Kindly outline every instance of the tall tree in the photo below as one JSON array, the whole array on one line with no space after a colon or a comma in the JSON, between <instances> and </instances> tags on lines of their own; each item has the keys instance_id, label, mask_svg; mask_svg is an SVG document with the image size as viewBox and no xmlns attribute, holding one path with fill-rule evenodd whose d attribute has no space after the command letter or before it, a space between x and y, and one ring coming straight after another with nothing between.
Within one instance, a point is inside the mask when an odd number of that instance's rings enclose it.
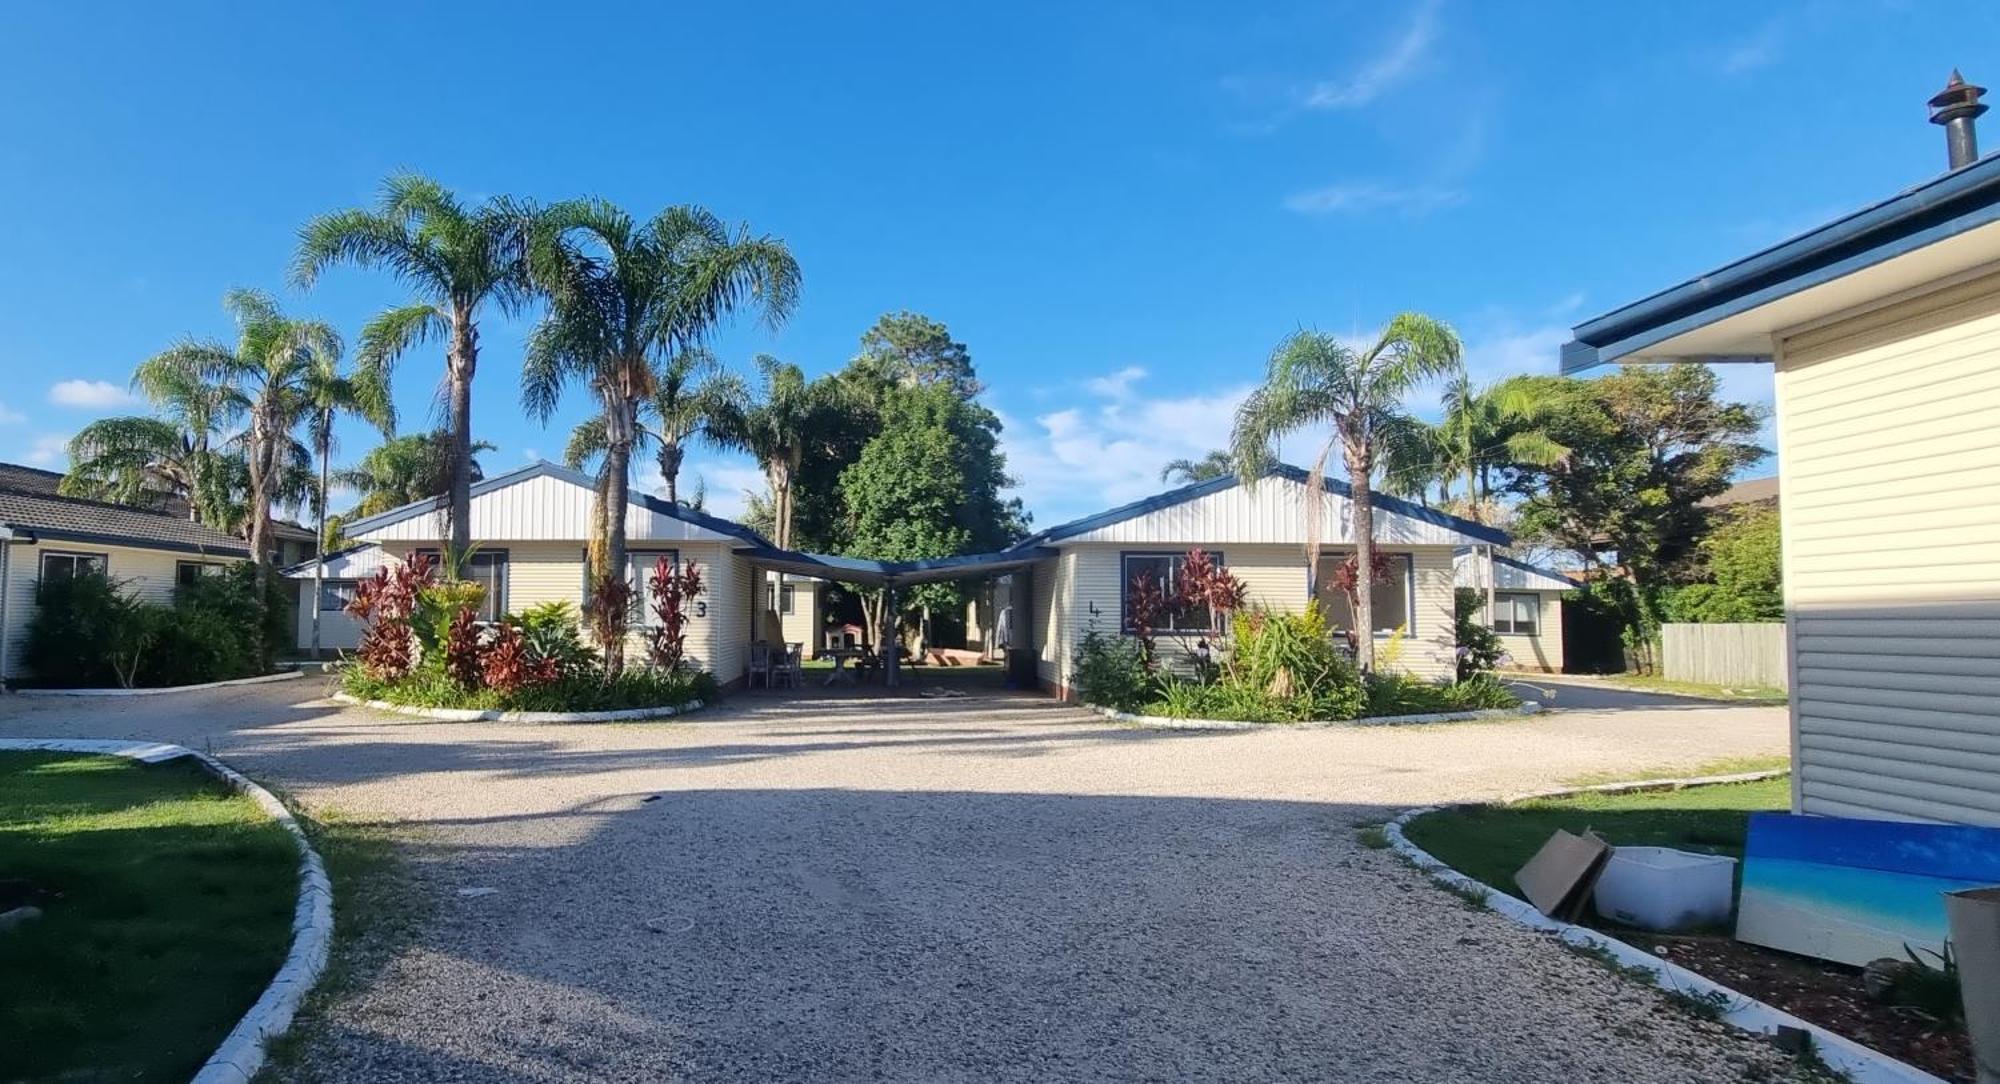
<instances>
[{"instance_id":1,"label":"tall tree","mask_svg":"<svg viewBox=\"0 0 2000 1084\"><path fill-rule=\"evenodd\" d=\"M385 437L392 437L396 419L392 398L379 369L364 369L351 374L343 369L337 351L312 353L298 379L298 393L302 401L305 428L319 469L313 504L316 518L316 537L323 543L327 536L331 457L336 444L335 423L343 416L355 416L375 426ZM311 603L311 651L317 658L321 644L321 588L324 577L324 562L316 564Z\"/></svg>"},{"instance_id":2,"label":"tall tree","mask_svg":"<svg viewBox=\"0 0 2000 1084\"><path fill-rule=\"evenodd\" d=\"M732 230L708 210L689 206L670 207L642 226L617 207L598 199L557 204L540 217L530 245L531 279L550 297L550 311L530 338L524 365L522 401L530 414L545 421L555 411L563 387L573 380L585 383L597 401L604 457L597 484L589 553L594 580L625 583L627 519L631 453L640 438L640 409L660 391L660 375L674 357L697 345L740 307L754 307L769 328L781 326L796 304L800 269L781 240L751 235L745 225ZM592 607L606 626L597 630L610 673L622 669L623 607Z\"/></svg>"},{"instance_id":3,"label":"tall tree","mask_svg":"<svg viewBox=\"0 0 2000 1084\"><path fill-rule=\"evenodd\" d=\"M148 507L185 507L190 518L222 531L230 530L234 521L228 473L220 459L229 428L239 419L243 404L233 388L208 377L199 362L214 345L186 339L139 366L132 383L154 409L154 415L105 418L84 427L68 444L70 467L59 488L68 495Z\"/></svg>"},{"instance_id":4,"label":"tall tree","mask_svg":"<svg viewBox=\"0 0 2000 1084\"><path fill-rule=\"evenodd\" d=\"M1164 465L1160 473L1160 481L1164 483L1176 481L1189 484L1207 481L1228 476L1234 473L1235 465L1230 453L1225 450L1213 450L1199 459L1177 458Z\"/></svg>"},{"instance_id":5,"label":"tall tree","mask_svg":"<svg viewBox=\"0 0 2000 1084\"><path fill-rule=\"evenodd\" d=\"M823 393L808 382L798 366L761 354L755 360L760 383L747 404L720 420L715 432L721 444L749 454L765 473L772 520L771 539L779 548L792 549L793 484L809 445L814 441L813 420Z\"/></svg>"},{"instance_id":6,"label":"tall tree","mask_svg":"<svg viewBox=\"0 0 2000 1084\"><path fill-rule=\"evenodd\" d=\"M1553 464L1513 463L1509 489L1522 499L1517 508L1517 533L1572 551L1593 568L1604 568L1606 561L1639 590L1640 603L1656 614L1661 593L1693 558L1712 511L1702 503L1727 489L1735 472L1769 454L1753 441L1765 414L1757 406L1720 400L1715 373L1700 365L1682 364L1666 367L1631 367L1594 380L1553 377L1528 378L1530 391L1546 403L1548 436L1570 453Z\"/></svg>"},{"instance_id":7,"label":"tall tree","mask_svg":"<svg viewBox=\"0 0 2000 1084\"><path fill-rule=\"evenodd\" d=\"M450 477L445 507L448 530L449 567L455 567L468 548L472 448L471 389L479 358L479 319L486 304L508 313L517 310L528 298L524 241L534 215L529 208L503 196L470 208L434 180L406 172L387 179L375 209L351 209L318 216L303 226L290 277L303 289L314 284L326 268L338 262L388 270L413 291L416 301L380 314L362 330L359 367L386 375L402 355L420 344L441 340L445 342L445 387Z\"/></svg>"},{"instance_id":8,"label":"tall tree","mask_svg":"<svg viewBox=\"0 0 2000 1084\"><path fill-rule=\"evenodd\" d=\"M945 325L919 313L904 311L883 316L861 337L860 352L852 362L853 367L888 384L903 386L947 385L962 399L974 399L984 389L976 377L966 345L953 339Z\"/></svg>"},{"instance_id":9,"label":"tall tree","mask_svg":"<svg viewBox=\"0 0 2000 1084\"><path fill-rule=\"evenodd\" d=\"M1543 468L1559 462L1569 451L1551 437L1541 423L1550 415L1547 400L1534 392L1532 384L1516 377L1479 388L1461 371L1450 378L1443 397L1443 417L1435 425L1408 418L1384 432L1384 487L1407 497L1425 497L1430 486L1436 485L1441 504L1475 523L1494 522L1495 473L1505 474L1514 463Z\"/></svg>"},{"instance_id":10,"label":"tall tree","mask_svg":"<svg viewBox=\"0 0 2000 1084\"><path fill-rule=\"evenodd\" d=\"M446 497L449 489L451 470L450 436L442 431L391 437L364 455L354 466L333 471L334 484L358 491L358 503L341 518L363 518L423 500ZM489 442L476 442L469 463L471 480L476 482L484 478L477 453L494 450Z\"/></svg>"},{"instance_id":11,"label":"tall tree","mask_svg":"<svg viewBox=\"0 0 2000 1084\"><path fill-rule=\"evenodd\" d=\"M704 346L680 351L659 368L653 395L639 405L634 449L652 446L670 502L681 503L678 481L688 445L696 440L712 441L713 428L742 408L748 399L748 388L741 378L724 370ZM607 446L607 428L601 415L584 420L573 430L565 450L565 461L570 467L584 468L604 454ZM697 498L684 503L696 508L700 489L697 482Z\"/></svg>"},{"instance_id":12,"label":"tall tree","mask_svg":"<svg viewBox=\"0 0 2000 1084\"><path fill-rule=\"evenodd\" d=\"M1447 324L1424 315L1407 312L1394 317L1373 342L1357 352L1329 333L1302 329L1281 342L1270 359L1265 380L1237 410L1231 449L1245 485L1255 485L1274 463L1276 439L1297 430L1327 427L1331 433L1310 468L1304 512L1308 576L1316 576L1323 521L1323 474L1337 448L1344 458L1352 495L1350 505L1360 587L1354 599L1356 663L1364 672L1373 670L1373 606L1369 585L1374 565L1373 479L1385 432L1401 424L1403 399L1424 383L1458 371L1462 350L1457 336Z\"/></svg>"}]
</instances>

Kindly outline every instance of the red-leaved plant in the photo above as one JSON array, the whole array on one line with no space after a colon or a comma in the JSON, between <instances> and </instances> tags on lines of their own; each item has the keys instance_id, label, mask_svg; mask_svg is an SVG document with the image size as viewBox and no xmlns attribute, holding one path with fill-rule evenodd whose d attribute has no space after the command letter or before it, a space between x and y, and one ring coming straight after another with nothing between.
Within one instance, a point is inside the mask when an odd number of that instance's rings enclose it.
<instances>
[{"instance_id":1,"label":"red-leaved plant","mask_svg":"<svg viewBox=\"0 0 2000 1084\"><path fill-rule=\"evenodd\" d=\"M446 673L450 680L462 690L471 691L480 687L483 674L480 637L476 611L467 605L459 609L452 619L444 646L444 664Z\"/></svg>"},{"instance_id":2,"label":"red-leaved plant","mask_svg":"<svg viewBox=\"0 0 2000 1084\"><path fill-rule=\"evenodd\" d=\"M1359 566L1358 555L1351 554L1334 566L1330 576L1330 583L1345 595L1349 602L1351 615L1358 610L1358 594L1362 584ZM1392 582L1395 570L1391 558L1379 550L1372 553L1370 585ZM1351 648L1357 645L1358 632L1350 628L1346 634Z\"/></svg>"},{"instance_id":3,"label":"red-leaved plant","mask_svg":"<svg viewBox=\"0 0 2000 1084\"><path fill-rule=\"evenodd\" d=\"M686 632L691 604L706 590L698 564L689 560L677 571L667 556L657 558L653 577L649 586L651 608L657 621L646 630L649 663L661 672L672 672L680 667L685 657Z\"/></svg>"},{"instance_id":4,"label":"red-leaved plant","mask_svg":"<svg viewBox=\"0 0 2000 1084\"><path fill-rule=\"evenodd\" d=\"M1247 589L1240 579L1197 546L1185 554L1177 588L1177 603L1181 616L1205 609L1211 639L1221 639L1227 629L1230 614L1243 607L1247 598Z\"/></svg>"},{"instance_id":5,"label":"red-leaved plant","mask_svg":"<svg viewBox=\"0 0 2000 1084\"><path fill-rule=\"evenodd\" d=\"M396 681L407 675L414 665L414 639L411 623L419 591L434 581L436 562L426 554L414 554L401 563L378 569L373 576L359 583L354 597L345 608L346 612L366 623L356 651L364 671L377 680Z\"/></svg>"},{"instance_id":6,"label":"red-leaved plant","mask_svg":"<svg viewBox=\"0 0 2000 1084\"><path fill-rule=\"evenodd\" d=\"M519 628L511 622L502 622L493 631L479 658L485 685L504 694L553 682L558 676L558 665L555 659L537 656L531 652Z\"/></svg>"},{"instance_id":7,"label":"red-leaved plant","mask_svg":"<svg viewBox=\"0 0 2000 1084\"><path fill-rule=\"evenodd\" d=\"M596 578L586 605L586 619L603 655L605 674L614 676L623 670L624 644L634 591L621 576L605 575Z\"/></svg>"},{"instance_id":8,"label":"red-leaved plant","mask_svg":"<svg viewBox=\"0 0 2000 1084\"><path fill-rule=\"evenodd\" d=\"M1125 626L1139 642L1145 669L1150 673L1155 667L1155 633L1175 612L1176 603L1149 572L1141 571L1133 577L1126 594Z\"/></svg>"}]
</instances>

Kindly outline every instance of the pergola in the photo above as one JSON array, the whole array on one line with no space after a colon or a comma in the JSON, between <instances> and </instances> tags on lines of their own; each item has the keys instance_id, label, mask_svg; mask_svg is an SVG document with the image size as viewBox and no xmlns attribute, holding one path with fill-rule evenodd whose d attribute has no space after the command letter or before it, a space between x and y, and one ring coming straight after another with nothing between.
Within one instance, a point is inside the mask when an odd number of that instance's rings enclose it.
<instances>
[{"instance_id":1,"label":"pergola","mask_svg":"<svg viewBox=\"0 0 2000 1084\"><path fill-rule=\"evenodd\" d=\"M1016 572L1057 555L1054 549L1033 546L990 553L906 561L884 561L809 553L764 546L739 547L733 552L760 568L884 590L887 594L885 613L896 614L898 593L904 588L929 583L988 578ZM886 621L882 649L885 685L893 687L898 683L899 661L897 621Z\"/></svg>"}]
</instances>

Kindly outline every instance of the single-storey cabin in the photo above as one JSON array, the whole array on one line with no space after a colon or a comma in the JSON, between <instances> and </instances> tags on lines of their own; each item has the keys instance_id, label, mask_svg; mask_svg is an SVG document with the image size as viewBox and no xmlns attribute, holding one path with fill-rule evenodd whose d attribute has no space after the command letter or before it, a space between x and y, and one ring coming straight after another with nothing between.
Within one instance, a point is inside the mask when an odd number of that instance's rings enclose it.
<instances>
[{"instance_id":1,"label":"single-storey cabin","mask_svg":"<svg viewBox=\"0 0 2000 1084\"><path fill-rule=\"evenodd\" d=\"M247 543L182 515L60 495L61 474L12 464L0 464L0 681L30 678L21 661L28 626L36 610L36 589L41 580L87 574L107 575L137 597L163 604L171 602L176 586L251 557Z\"/></svg>"},{"instance_id":2,"label":"single-storey cabin","mask_svg":"<svg viewBox=\"0 0 2000 1084\"><path fill-rule=\"evenodd\" d=\"M1783 571L1789 641L1795 812L2000 826L2000 423L2000 156L1977 157L1972 129L1983 90L1952 80L1932 102L1934 120L1948 127L1951 170L1895 196L1579 325L1561 353L1564 372L1581 372L1600 365L1690 361L1774 365Z\"/></svg>"},{"instance_id":3,"label":"single-storey cabin","mask_svg":"<svg viewBox=\"0 0 2000 1084\"><path fill-rule=\"evenodd\" d=\"M1482 622L1494 631L1509 658L1508 667L1559 674L1563 669L1563 593L1577 586L1559 574L1514 559L1464 547L1454 556L1454 583L1458 588L1475 590L1481 593ZM1484 607L1489 594L1493 605L1489 612Z\"/></svg>"},{"instance_id":4,"label":"single-storey cabin","mask_svg":"<svg viewBox=\"0 0 2000 1084\"><path fill-rule=\"evenodd\" d=\"M1062 698L1071 696L1076 648L1092 628L1107 634L1130 634L1125 626L1126 596L1134 577L1144 571L1170 587L1190 548L1204 549L1245 583L1251 605L1295 613L1316 598L1331 627L1345 632L1353 625L1347 597L1332 586L1331 569L1352 554L1349 486L1336 478L1325 479L1319 569L1309 570L1305 564L1307 473L1282 465L1250 488L1231 476L1200 482L1036 533L1015 547L1014 552L1047 551L1030 568L1027 614L1009 614L1017 645L1034 647L1039 681ZM1454 554L1459 547L1507 546L1507 533L1394 497L1374 497L1376 543L1397 570L1388 581L1374 585L1373 602L1377 662L1426 677L1451 677L1455 667ZM1206 628L1168 629L1157 637L1164 656L1187 653Z\"/></svg>"}]
</instances>

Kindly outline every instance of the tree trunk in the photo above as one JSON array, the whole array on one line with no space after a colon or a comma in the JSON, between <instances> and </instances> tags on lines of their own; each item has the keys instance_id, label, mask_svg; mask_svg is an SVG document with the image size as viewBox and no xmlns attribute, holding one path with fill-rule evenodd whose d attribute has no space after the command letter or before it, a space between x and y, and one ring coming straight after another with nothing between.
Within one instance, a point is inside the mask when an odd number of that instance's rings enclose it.
<instances>
[{"instance_id":1,"label":"tree trunk","mask_svg":"<svg viewBox=\"0 0 2000 1084\"><path fill-rule=\"evenodd\" d=\"M678 504L677 476L683 460L684 452L677 442L663 437L658 456L658 461L665 485L667 499L671 503Z\"/></svg>"},{"instance_id":2,"label":"tree trunk","mask_svg":"<svg viewBox=\"0 0 2000 1084\"><path fill-rule=\"evenodd\" d=\"M478 334L471 307L460 306L453 313L450 347L448 353L450 474L446 510L449 529L447 567L456 569L470 547L469 516L472 447L471 388L477 364Z\"/></svg>"},{"instance_id":3,"label":"tree trunk","mask_svg":"<svg viewBox=\"0 0 2000 1084\"><path fill-rule=\"evenodd\" d=\"M1372 601L1374 544L1373 535L1372 450L1349 441L1345 451L1352 496L1350 504L1357 565L1356 588L1353 607L1357 667L1363 674L1372 673L1374 666L1373 606Z\"/></svg>"},{"instance_id":4,"label":"tree trunk","mask_svg":"<svg viewBox=\"0 0 2000 1084\"><path fill-rule=\"evenodd\" d=\"M269 671L271 664L271 647L264 632L268 624L266 616L271 578L271 558L268 548L270 485L274 438L273 428L267 408L260 406L253 412L248 453L250 516L248 535L255 572L256 608L258 623L256 638L260 671Z\"/></svg>"},{"instance_id":5,"label":"tree trunk","mask_svg":"<svg viewBox=\"0 0 2000 1084\"><path fill-rule=\"evenodd\" d=\"M629 466L634 437L635 402L621 399L606 405L607 445L597 498L599 502L598 528L601 532L602 577L622 577L627 564L626 526L629 488ZM604 648L606 674L615 677L623 670L626 621L615 618L607 623ZM643 576L631 584L634 591L633 606L645 607Z\"/></svg>"},{"instance_id":6,"label":"tree trunk","mask_svg":"<svg viewBox=\"0 0 2000 1084\"><path fill-rule=\"evenodd\" d=\"M317 660L321 647L322 592L325 569L324 562L326 555L326 530L330 465L330 426L322 424L317 435L316 450L320 463L319 480L320 484L317 504L315 553L317 557L312 593L311 654Z\"/></svg>"}]
</instances>

